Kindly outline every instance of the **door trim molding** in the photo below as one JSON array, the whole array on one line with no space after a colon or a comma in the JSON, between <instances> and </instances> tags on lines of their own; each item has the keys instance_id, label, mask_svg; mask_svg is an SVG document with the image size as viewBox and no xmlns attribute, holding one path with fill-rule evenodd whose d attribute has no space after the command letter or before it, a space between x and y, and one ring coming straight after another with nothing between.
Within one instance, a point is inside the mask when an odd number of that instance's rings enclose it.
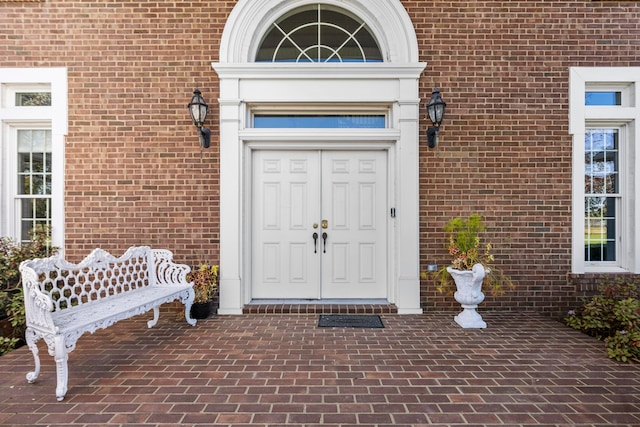
<instances>
[{"instance_id":1,"label":"door trim molding","mask_svg":"<svg viewBox=\"0 0 640 427\"><path fill-rule=\"evenodd\" d=\"M388 227L394 233L389 242L390 302L396 305L400 314L422 314L420 305L419 222L419 116L418 82L425 63L388 66L384 64L365 64L324 67L324 74L308 68L289 65L278 67L281 71L287 70L288 79L284 79L269 71L273 64L234 64L232 71L222 64L213 64L219 76L220 88L219 106L220 128L220 314L242 314L244 305L252 301L247 273L249 244L247 221L248 187L250 180L250 150L259 146L284 149L306 147L321 148L327 143L327 149L387 149L389 154L389 192L393 195L390 203L396 210L396 217ZM249 128L250 108L266 103L307 103L377 105L384 104L389 106L389 123L386 129L281 130ZM359 79L349 71L357 69L372 77ZM375 71L367 74L367 69ZM264 74L259 72L261 66Z\"/></svg>"}]
</instances>

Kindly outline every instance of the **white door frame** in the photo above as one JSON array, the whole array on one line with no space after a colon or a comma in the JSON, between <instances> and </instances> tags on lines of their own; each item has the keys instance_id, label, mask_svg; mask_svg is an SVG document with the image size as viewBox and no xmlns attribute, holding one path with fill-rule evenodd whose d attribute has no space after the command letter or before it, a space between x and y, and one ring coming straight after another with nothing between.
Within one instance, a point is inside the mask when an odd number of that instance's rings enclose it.
<instances>
[{"instance_id":1,"label":"white door frame","mask_svg":"<svg viewBox=\"0 0 640 427\"><path fill-rule=\"evenodd\" d=\"M261 1L239 0L225 26L220 49L220 62L211 64L220 78L220 302L219 314L242 314L243 307L252 301L250 281L250 196L251 150L257 148L296 149L388 149L390 206L395 207L396 217L389 220L389 302L395 304L401 314L423 313L420 304L419 247L419 94L418 80L426 65L417 61L417 38L407 14L398 0L348 0L323 2L346 7L364 20L378 38L386 63L324 63L320 64L260 63L249 62L264 31L265 16L276 18L286 11L311 2L306 0L267 0ZM250 116L252 108L279 105L386 107L388 114L387 129L255 129L251 127Z\"/></svg>"}]
</instances>

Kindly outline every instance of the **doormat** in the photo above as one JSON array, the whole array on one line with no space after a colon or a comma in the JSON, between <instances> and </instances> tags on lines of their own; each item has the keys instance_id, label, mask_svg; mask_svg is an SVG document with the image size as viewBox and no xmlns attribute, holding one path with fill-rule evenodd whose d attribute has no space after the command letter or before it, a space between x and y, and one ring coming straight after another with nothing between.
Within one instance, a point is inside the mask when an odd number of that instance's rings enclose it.
<instances>
[{"instance_id":1,"label":"doormat","mask_svg":"<svg viewBox=\"0 0 640 427\"><path fill-rule=\"evenodd\" d=\"M362 328L384 328L384 325L379 315L320 315L318 325L318 327L339 327Z\"/></svg>"}]
</instances>

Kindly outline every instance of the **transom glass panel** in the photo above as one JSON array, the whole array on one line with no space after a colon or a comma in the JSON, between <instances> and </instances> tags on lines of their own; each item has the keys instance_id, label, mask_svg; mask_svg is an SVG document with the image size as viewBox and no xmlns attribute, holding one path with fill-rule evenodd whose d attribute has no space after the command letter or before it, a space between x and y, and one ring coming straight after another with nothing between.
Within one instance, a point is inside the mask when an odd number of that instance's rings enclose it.
<instances>
[{"instance_id":1,"label":"transom glass panel","mask_svg":"<svg viewBox=\"0 0 640 427\"><path fill-rule=\"evenodd\" d=\"M618 222L618 216L620 200L619 182L620 178L619 151L619 137L617 129L587 129L585 139L585 262L616 261L616 226Z\"/></svg>"},{"instance_id":2,"label":"transom glass panel","mask_svg":"<svg viewBox=\"0 0 640 427\"><path fill-rule=\"evenodd\" d=\"M51 92L17 92L15 96L15 106L51 106Z\"/></svg>"},{"instance_id":3,"label":"transom glass panel","mask_svg":"<svg viewBox=\"0 0 640 427\"><path fill-rule=\"evenodd\" d=\"M282 17L272 25L263 40L257 54L256 61L283 62L382 62L382 55L375 39L364 22L340 9L326 5L316 4L297 9Z\"/></svg>"},{"instance_id":4,"label":"transom glass panel","mask_svg":"<svg viewBox=\"0 0 640 427\"><path fill-rule=\"evenodd\" d=\"M256 128L385 128L386 124L386 115L347 115L331 114L327 115L313 114L278 114L274 115L266 114L255 114L253 126Z\"/></svg>"},{"instance_id":5,"label":"transom glass panel","mask_svg":"<svg viewBox=\"0 0 640 427\"><path fill-rule=\"evenodd\" d=\"M622 106L622 93L619 91L587 91L585 94L585 105L590 106Z\"/></svg>"}]
</instances>

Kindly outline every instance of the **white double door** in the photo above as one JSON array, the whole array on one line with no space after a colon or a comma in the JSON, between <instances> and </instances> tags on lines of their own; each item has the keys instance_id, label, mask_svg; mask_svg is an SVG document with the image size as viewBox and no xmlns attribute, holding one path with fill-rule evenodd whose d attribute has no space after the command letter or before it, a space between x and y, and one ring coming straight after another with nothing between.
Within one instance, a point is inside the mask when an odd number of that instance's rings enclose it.
<instances>
[{"instance_id":1,"label":"white double door","mask_svg":"<svg viewBox=\"0 0 640 427\"><path fill-rule=\"evenodd\" d=\"M387 298L387 156L385 151L290 151L256 150L253 154L252 199L252 298L257 299L374 299Z\"/></svg>"}]
</instances>

